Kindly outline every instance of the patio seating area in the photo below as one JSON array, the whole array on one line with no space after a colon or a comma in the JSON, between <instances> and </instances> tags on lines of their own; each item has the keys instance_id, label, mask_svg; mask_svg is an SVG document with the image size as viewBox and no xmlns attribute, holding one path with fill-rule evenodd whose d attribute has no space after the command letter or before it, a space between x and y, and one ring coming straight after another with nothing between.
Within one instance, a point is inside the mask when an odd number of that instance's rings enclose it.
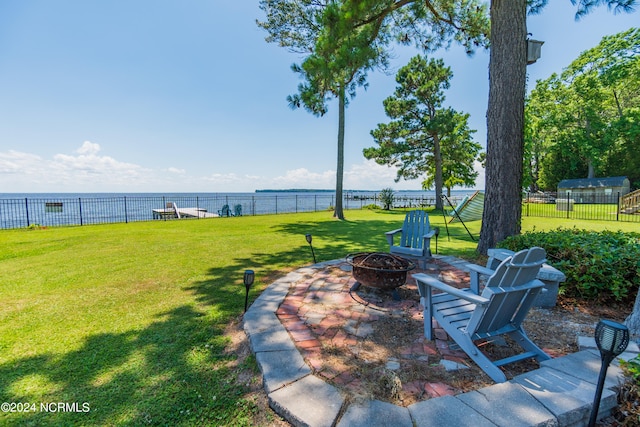
<instances>
[{"instance_id":1,"label":"patio seating area","mask_svg":"<svg viewBox=\"0 0 640 427\"><path fill-rule=\"evenodd\" d=\"M426 377L410 383L396 384L396 401L409 404L394 404L363 392L363 374L345 364L330 363L322 349L348 349L363 361L372 356L371 368L381 361L366 352L378 326L386 319L395 318L407 324L407 331L397 331L403 342L398 342L397 353L385 361L383 372L400 372L407 364L428 366L430 360L438 360L439 369L446 374L471 368L474 364L443 330L436 326L432 342L423 337L422 312L417 287L412 277L400 289L401 301L381 297L364 289L352 290L351 267L344 258L299 269L272 283L251 306L244 317L244 328L263 376L264 388L272 408L293 425L325 426L440 425L443 418L458 426L529 425L554 425L563 426L586 425L590 413L600 366L600 357L592 337L580 338L580 351L570 355L550 354L553 359L541 362L538 368L515 375L502 384L494 384L486 377L487 387L462 392L444 381ZM470 283L464 260L435 255L424 268L413 272L431 275L449 283ZM599 412L600 417L606 416L617 403L614 388L622 371L612 364L609 370ZM634 357L639 349L631 345L622 358ZM418 325L416 334L408 336L411 325Z\"/></svg>"}]
</instances>

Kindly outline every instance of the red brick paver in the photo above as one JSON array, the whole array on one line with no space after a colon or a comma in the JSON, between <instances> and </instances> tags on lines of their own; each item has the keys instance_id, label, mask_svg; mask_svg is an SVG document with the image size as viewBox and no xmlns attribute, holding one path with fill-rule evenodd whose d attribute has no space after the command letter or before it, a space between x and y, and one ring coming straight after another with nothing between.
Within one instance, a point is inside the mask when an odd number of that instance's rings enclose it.
<instances>
[{"instance_id":1,"label":"red brick paver","mask_svg":"<svg viewBox=\"0 0 640 427\"><path fill-rule=\"evenodd\" d=\"M312 275L301 280L293 286L276 313L308 364L316 375L358 395L357 388L363 384L346 365L333 363L328 367L324 362L322 348L333 348L349 351L367 339L368 332L373 330L376 322L384 316L402 317L419 322L423 322L423 308L414 299L396 301L390 298L378 301L366 301L350 289L355 283L350 272L343 268L345 264L319 269ZM469 358L461 351L450 347L451 342L445 332L434 321L435 341L428 341L421 333L398 349L400 369L404 363L419 363L432 364L434 359L447 359L463 364L469 364ZM403 392L413 395L420 399L454 394L454 389L443 383L431 382L426 379L403 384ZM451 284L468 283L468 275L435 259L426 271ZM405 289L410 292L418 293L415 283L409 274Z\"/></svg>"}]
</instances>

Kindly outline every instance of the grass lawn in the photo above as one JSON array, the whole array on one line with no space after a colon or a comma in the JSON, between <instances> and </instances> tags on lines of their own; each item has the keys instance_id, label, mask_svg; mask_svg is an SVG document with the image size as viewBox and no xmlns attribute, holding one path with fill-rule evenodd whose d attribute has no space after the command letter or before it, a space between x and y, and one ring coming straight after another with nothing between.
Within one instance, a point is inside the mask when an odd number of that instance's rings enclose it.
<instances>
[{"instance_id":1,"label":"grass lawn","mask_svg":"<svg viewBox=\"0 0 640 427\"><path fill-rule=\"evenodd\" d=\"M254 269L257 281L249 296L251 301L277 277L293 269L312 263L311 251L303 235L311 232L318 261L341 258L351 252L387 250L383 232L400 227L405 212L356 211L346 211L348 221L335 221L329 212L72 227L0 231L0 402L13 402L13 412L0 411L0 425L251 425L254 412L267 410L246 397L246 386L238 382L234 356L224 352L229 340L223 334L225 327L242 313L244 302L243 270ZM433 225L441 227L438 253L473 258L476 244L460 224L449 225L449 239L441 214L431 215ZM598 229L637 230L637 224L526 217L522 229L551 230L559 226ZM480 220L466 224L477 239Z\"/></svg>"}]
</instances>

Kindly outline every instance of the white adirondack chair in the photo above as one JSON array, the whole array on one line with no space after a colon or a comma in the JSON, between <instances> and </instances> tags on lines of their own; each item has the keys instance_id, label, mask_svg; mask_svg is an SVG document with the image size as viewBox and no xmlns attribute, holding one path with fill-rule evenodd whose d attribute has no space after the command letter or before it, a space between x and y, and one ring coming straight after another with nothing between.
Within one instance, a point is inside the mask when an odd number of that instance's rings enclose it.
<instances>
[{"instance_id":1,"label":"white adirondack chair","mask_svg":"<svg viewBox=\"0 0 640 427\"><path fill-rule=\"evenodd\" d=\"M432 316L457 344L496 382L506 382L506 377L499 367L511 363L530 358L536 358L540 361L551 358L528 338L522 327L522 322L526 316L535 298L544 285L536 276L542 264L546 261L544 248L534 247L516 253L502 262L489 278L481 295L477 295L469 289L457 289L425 274L414 274L424 308L424 331L427 339L433 339ZM479 350L473 341L508 334L525 352L504 359L493 361ZM444 292L433 295L434 289Z\"/></svg>"},{"instance_id":2,"label":"white adirondack chair","mask_svg":"<svg viewBox=\"0 0 640 427\"><path fill-rule=\"evenodd\" d=\"M416 258L426 264L426 259L432 256L430 248L430 239L435 235L436 231L430 227L428 214L424 211L420 210L415 210L407 213L402 228L385 233L390 249L390 253L407 257ZM399 244L394 245L394 236L399 233L401 234Z\"/></svg>"}]
</instances>

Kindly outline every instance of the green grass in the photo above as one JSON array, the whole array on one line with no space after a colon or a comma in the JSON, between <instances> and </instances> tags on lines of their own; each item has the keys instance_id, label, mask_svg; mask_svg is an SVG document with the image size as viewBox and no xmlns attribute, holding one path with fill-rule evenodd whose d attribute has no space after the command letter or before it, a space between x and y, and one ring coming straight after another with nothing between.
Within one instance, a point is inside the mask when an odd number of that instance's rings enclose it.
<instances>
[{"instance_id":1,"label":"green grass","mask_svg":"<svg viewBox=\"0 0 640 427\"><path fill-rule=\"evenodd\" d=\"M253 413L265 410L246 397L247 387L237 381L238 367L233 367L234 355L225 352L228 341L223 329L242 313L244 303L243 270L255 269L257 281L249 296L252 301L275 278L295 268L312 263L311 251L303 235L311 232L318 261L341 258L351 252L387 250L383 233L401 226L404 211L347 211L348 221L335 221L329 212L196 220L102 225L96 226L0 231L0 402L36 403L36 412L20 413L0 412L0 425L251 425ZM431 214L432 225L441 227L438 253L474 258L476 244L460 224L449 225L449 239L441 214ZM41 413L40 402L88 403L91 411L84 413L65 412ZM610 227L632 230L638 224L566 221L564 226L594 229ZM561 219L525 218L522 229L553 229L563 224ZM480 220L466 224L477 239Z\"/></svg>"}]
</instances>

